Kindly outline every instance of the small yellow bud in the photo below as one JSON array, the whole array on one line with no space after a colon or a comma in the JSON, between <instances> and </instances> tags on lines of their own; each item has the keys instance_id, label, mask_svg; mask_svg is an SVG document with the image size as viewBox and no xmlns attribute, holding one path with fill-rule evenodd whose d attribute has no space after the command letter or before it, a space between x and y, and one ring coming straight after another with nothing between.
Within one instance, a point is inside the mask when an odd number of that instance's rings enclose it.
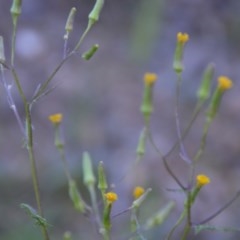
<instances>
[{"instance_id":1,"label":"small yellow bud","mask_svg":"<svg viewBox=\"0 0 240 240\"><path fill-rule=\"evenodd\" d=\"M62 122L62 118L63 118L62 114L58 113L57 114L53 114L48 117L49 120L54 124L60 124Z\"/></svg>"},{"instance_id":2,"label":"small yellow bud","mask_svg":"<svg viewBox=\"0 0 240 240\"><path fill-rule=\"evenodd\" d=\"M210 178L208 176L201 174L199 175L197 175L196 180L197 183L196 183L198 187L201 187L210 183Z\"/></svg>"},{"instance_id":3,"label":"small yellow bud","mask_svg":"<svg viewBox=\"0 0 240 240\"><path fill-rule=\"evenodd\" d=\"M186 33L179 32L177 35L177 40L178 42L183 44L187 42L189 39L189 35Z\"/></svg>"},{"instance_id":4,"label":"small yellow bud","mask_svg":"<svg viewBox=\"0 0 240 240\"><path fill-rule=\"evenodd\" d=\"M135 187L135 188L133 192L133 196L136 200L137 199L141 196L143 196L141 195L145 192L144 188L143 188L139 186Z\"/></svg>"},{"instance_id":5,"label":"small yellow bud","mask_svg":"<svg viewBox=\"0 0 240 240\"><path fill-rule=\"evenodd\" d=\"M183 66L183 53L185 44L189 39L189 35L186 33L179 32L177 35L177 42L175 52L173 64L173 68L176 73L179 74L183 71L184 67Z\"/></svg>"},{"instance_id":6,"label":"small yellow bud","mask_svg":"<svg viewBox=\"0 0 240 240\"><path fill-rule=\"evenodd\" d=\"M233 85L232 80L225 76L219 76L218 81L218 88L223 91L227 90L231 88L232 88Z\"/></svg>"},{"instance_id":7,"label":"small yellow bud","mask_svg":"<svg viewBox=\"0 0 240 240\"><path fill-rule=\"evenodd\" d=\"M118 195L114 192L109 192L105 194L105 197L108 203L111 204L117 200L118 200Z\"/></svg>"},{"instance_id":8,"label":"small yellow bud","mask_svg":"<svg viewBox=\"0 0 240 240\"><path fill-rule=\"evenodd\" d=\"M151 73L147 72L148 73L145 73L144 77L144 81L146 86L150 86L154 84L155 83L157 79L157 75L155 73Z\"/></svg>"}]
</instances>

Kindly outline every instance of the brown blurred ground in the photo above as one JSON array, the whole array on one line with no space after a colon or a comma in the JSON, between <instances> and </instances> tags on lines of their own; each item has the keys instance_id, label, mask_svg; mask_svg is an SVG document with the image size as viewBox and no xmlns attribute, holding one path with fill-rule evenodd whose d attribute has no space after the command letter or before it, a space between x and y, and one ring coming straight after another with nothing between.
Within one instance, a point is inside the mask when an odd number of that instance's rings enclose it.
<instances>
[{"instance_id":1,"label":"brown blurred ground","mask_svg":"<svg viewBox=\"0 0 240 240\"><path fill-rule=\"evenodd\" d=\"M182 126L186 125L195 104L195 96L202 72L209 62L216 63L216 75L227 75L234 80L234 88L224 96L224 102L214 124L210 130L205 154L197 170L211 176L212 182L201 195L194 217L200 219L217 209L235 194L239 187L240 170L239 165L240 119L239 88L239 68L240 50L239 46L240 32L238 26L240 20L239 13L240 4L236 1L204 1L172 0L163 2L155 0L148 1L149 5L144 6L143 2L130 0L120 1L106 1L100 21L90 33L82 47L83 52L96 42L100 45L100 49L91 61L86 62L77 55L68 61L53 81L57 87L53 92L38 102L33 110L35 142L43 200L48 215L54 226L51 230L54 237L59 239L63 231L68 229L81 232L85 225L79 229L78 221L84 225L84 219L79 219L68 203L66 181L58 155L53 145L53 130L47 119L47 115L61 111L64 115L63 126L68 160L74 176L81 180L81 154L86 150L90 152L96 164L100 161L104 161L110 181L116 185L116 191L120 193L122 201L116 204L117 211L124 209L130 204L130 192L135 183L153 187L155 199L148 208L153 212L170 199L177 200L180 212L182 194L166 192L165 188L176 188L176 184L167 174L158 156L150 145L142 164L128 175L124 181L118 181L130 167L135 157L135 150L143 122L139 110L142 94L142 77L145 71L156 71L160 76L156 87L155 112L152 121L153 136L165 153L176 139L174 119L175 76L171 68L175 45L175 36L178 31L189 32L191 40L186 47L184 80L182 89L181 116ZM87 16L92 7L94 1L36 1L25 0L18 30L16 65L25 89L31 97L38 84L43 82L62 58L64 26L69 9L74 5L79 9L74 29L74 34L70 40L69 49L74 45L87 23ZM24 219L29 220L17 206L22 202L34 204L29 168L26 152L22 147L21 135L1 87L0 157L0 207L5 219L0 221L0 239L6 240L15 239L26 239L17 227ZM0 27L0 34L5 38L6 56L10 56L11 19L8 12L10 1L2 1L0 5ZM211 223L215 224L238 227L240 213L238 201ZM194 154L199 142L204 116L203 113L186 140L186 147L190 154ZM172 166L179 176L184 180L189 167L174 155L172 159ZM201 233L197 239L238 239L240 234L222 234L210 232L208 236ZM160 228L148 239L159 239L162 233ZM22 107L16 92L15 99L21 113ZM172 223L168 223L165 228L170 228ZM15 232L18 237L12 237Z\"/></svg>"}]
</instances>

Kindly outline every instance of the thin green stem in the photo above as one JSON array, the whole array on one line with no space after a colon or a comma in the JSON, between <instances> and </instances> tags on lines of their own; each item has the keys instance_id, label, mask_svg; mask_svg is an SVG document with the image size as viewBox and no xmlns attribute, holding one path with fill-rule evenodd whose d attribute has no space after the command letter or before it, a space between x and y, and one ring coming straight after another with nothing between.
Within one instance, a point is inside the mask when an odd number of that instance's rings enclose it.
<instances>
[{"instance_id":1,"label":"thin green stem","mask_svg":"<svg viewBox=\"0 0 240 240\"><path fill-rule=\"evenodd\" d=\"M186 216L186 211L185 208L178 220L169 233L166 239L167 240L171 240L171 238L176 229L182 222Z\"/></svg>"},{"instance_id":2,"label":"thin green stem","mask_svg":"<svg viewBox=\"0 0 240 240\"><path fill-rule=\"evenodd\" d=\"M181 239L182 240L186 240L189 233L191 229L190 225L187 223L186 224L186 225L184 229L183 235Z\"/></svg>"},{"instance_id":3,"label":"thin green stem","mask_svg":"<svg viewBox=\"0 0 240 240\"><path fill-rule=\"evenodd\" d=\"M28 102L22 88L17 74L14 68L12 68L12 70L13 78L17 87L19 93L22 99L24 105L26 122L25 137L27 148L30 163L32 179L35 196L36 201L39 215L43 218L43 213L41 205L40 193L39 186L37 170L35 158L34 154L33 141L32 122L30 109L31 105ZM43 225L41 226L43 234L45 240L49 240L49 238L46 226Z\"/></svg>"},{"instance_id":4,"label":"thin green stem","mask_svg":"<svg viewBox=\"0 0 240 240\"><path fill-rule=\"evenodd\" d=\"M67 55L61 61L53 71L47 79L41 86L38 90L33 97L31 103L35 102L42 96L43 96L46 90L50 83L61 68L67 60L69 60L79 49L82 43L90 29L91 29L92 25L93 24L88 24L87 28L86 29L80 38L74 49Z\"/></svg>"},{"instance_id":5,"label":"thin green stem","mask_svg":"<svg viewBox=\"0 0 240 240\"><path fill-rule=\"evenodd\" d=\"M225 204L217 211L213 214L207 218L200 222L194 225L200 225L205 224L211 220L213 219L220 214L232 204L236 199L240 197L240 190L239 190L232 199L231 199Z\"/></svg>"},{"instance_id":6,"label":"thin green stem","mask_svg":"<svg viewBox=\"0 0 240 240\"><path fill-rule=\"evenodd\" d=\"M95 190L94 185L90 185L88 188L90 196L91 202L92 207L94 215L95 215L96 221L97 224L99 229L103 228L102 227L102 224L100 218L99 210L98 207L96 194Z\"/></svg>"},{"instance_id":7,"label":"thin green stem","mask_svg":"<svg viewBox=\"0 0 240 240\"><path fill-rule=\"evenodd\" d=\"M16 39L17 23L17 19L16 17L13 21L13 27L12 36L11 51L11 65L14 66L15 50Z\"/></svg>"},{"instance_id":8,"label":"thin green stem","mask_svg":"<svg viewBox=\"0 0 240 240\"><path fill-rule=\"evenodd\" d=\"M89 21L88 25L87 26L87 27L82 35L79 40L74 49L70 54L74 53L79 50L80 47L83 41L93 25L94 24Z\"/></svg>"},{"instance_id":9,"label":"thin green stem","mask_svg":"<svg viewBox=\"0 0 240 240\"><path fill-rule=\"evenodd\" d=\"M41 205L41 201L40 194L38 176L36 162L34 152L33 141L32 122L30 108L30 106L27 102L25 105L26 122L27 138L27 148L30 162L31 170L33 185L35 196L36 201L39 215L42 217L44 217ZM49 240L49 238L46 226L45 225L41 225L42 230L43 234L45 240Z\"/></svg>"},{"instance_id":10,"label":"thin green stem","mask_svg":"<svg viewBox=\"0 0 240 240\"><path fill-rule=\"evenodd\" d=\"M182 134L181 141L183 141L189 132L192 126L200 112L202 108L203 103L197 103L197 104L192 115L192 117L191 117L189 122L187 126L184 130ZM178 147L180 143L178 139L173 145L171 148L165 155L166 158Z\"/></svg>"},{"instance_id":11,"label":"thin green stem","mask_svg":"<svg viewBox=\"0 0 240 240\"><path fill-rule=\"evenodd\" d=\"M195 163L196 162L200 159L200 158L202 155L205 148L207 135L208 133L208 131L212 121L211 119L207 118L205 123L204 126L203 132L201 140L200 146L196 154L193 159Z\"/></svg>"}]
</instances>

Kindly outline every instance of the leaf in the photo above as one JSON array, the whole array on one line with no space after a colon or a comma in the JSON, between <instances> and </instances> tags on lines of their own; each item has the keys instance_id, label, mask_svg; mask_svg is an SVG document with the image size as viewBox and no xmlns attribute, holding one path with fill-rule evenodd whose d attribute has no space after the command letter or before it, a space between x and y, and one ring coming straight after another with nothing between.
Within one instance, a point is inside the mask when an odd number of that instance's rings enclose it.
<instances>
[{"instance_id":1,"label":"leaf","mask_svg":"<svg viewBox=\"0 0 240 240\"><path fill-rule=\"evenodd\" d=\"M46 227L50 226L45 218L41 217L34 208L27 204L22 203L21 205L20 203L20 206L35 222L35 224L41 226Z\"/></svg>"},{"instance_id":2,"label":"leaf","mask_svg":"<svg viewBox=\"0 0 240 240\"><path fill-rule=\"evenodd\" d=\"M239 232L240 230L239 228L228 227L224 226L223 227L210 225L205 224L203 225L198 225L194 226L195 233L196 235L200 233L202 231L206 231L204 230L211 231L215 231L230 232Z\"/></svg>"}]
</instances>

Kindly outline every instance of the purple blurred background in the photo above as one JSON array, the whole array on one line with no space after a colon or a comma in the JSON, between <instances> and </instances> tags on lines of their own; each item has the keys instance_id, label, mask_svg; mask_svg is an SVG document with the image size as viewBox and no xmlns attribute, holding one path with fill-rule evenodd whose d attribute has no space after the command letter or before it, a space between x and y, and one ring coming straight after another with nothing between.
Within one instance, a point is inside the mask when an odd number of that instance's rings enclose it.
<instances>
[{"instance_id":1,"label":"purple blurred background","mask_svg":"<svg viewBox=\"0 0 240 240\"><path fill-rule=\"evenodd\" d=\"M228 75L234 82L234 88L227 92L217 117L210 129L205 153L197 168L197 172L208 174L213 181L201 192L192 217L198 221L207 217L230 199L239 190L240 168L239 160L240 142L240 97L239 93L240 39L240 2L231 0L227 1L217 0L197 0L193 1L185 0L138 0L112 1L106 0L99 23L92 29L81 48L82 53L96 43L100 45L99 50L90 62L83 61L80 55L76 55L67 62L53 80L54 90L34 105L33 113L36 152L43 203L47 217L54 227L49 229L53 239L60 239L65 230L71 230L82 239L90 239L86 221L73 211L67 196L67 183L59 156L53 144L53 130L47 116L60 111L64 115L63 128L69 167L81 186L81 156L83 151L89 151L96 167L100 160L105 164L110 183L114 184L121 200L117 202L115 212L125 209L131 204L131 190L136 185L153 188L153 194L145 206L144 217L149 216L171 199L176 200L177 204L176 210L165 225L151 232L147 239L160 239L173 224L180 212L183 204L183 194L164 190L178 187L165 170L160 157L148 143L146 155L137 168L131 169L139 135L143 126L143 120L139 111L143 86L142 79L145 72L156 72L159 76L155 91L155 110L152 120L153 137L164 153L171 147L176 138L174 114L175 89L176 77L172 69L172 61L175 48L176 32L189 32L190 40L185 49L183 81L180 111L181 126L186 126L196 103L196 94L204 69L210 61L216 65L215 82L218 75ZM39 83L43 82L62 59L64 27L69 10L74 6L78 9L73 33L70 38L69 49L73 47L86 26L88 15L95 1L57 0L24 0L22 14L19 21L16 46L16 68L28 97L32 96ZM25 202L35 206L28 162L26 151L23 147L22 136L15 119L7 103L3 86L0 90L1 99L0 104L1 117L0 126L0 207L3 218L0 222L0 239L7 240L40 239L36 228L30 225L30 221L19 207L20 203ZM0 35L4 37L6 55L9 60L12 26L9 11L12 1L1 1L0 6ZM216 225L237 227L240 219L239 199L231 207L211 222ZM202 112L185 141L186 148L191 157L195 152L200 140L204 118L204 111ZM182 181L187 181L188 165L178 158L177 151L171 158L171 166ZM239 239L240 233L224 233L206 232L199 235L193 239ZM126 235L120 233L123 223L129 216L120 216L114 227L117 236L112 239L126 239ZM14 87L13 92L18 109L23 115L23 106ZM128 175L121 181L122 176L129 171ZM6 72L8 79L12 82L10 74ZM87 192L83 195L88 198Z\"/></svg>"}]
</instances>

